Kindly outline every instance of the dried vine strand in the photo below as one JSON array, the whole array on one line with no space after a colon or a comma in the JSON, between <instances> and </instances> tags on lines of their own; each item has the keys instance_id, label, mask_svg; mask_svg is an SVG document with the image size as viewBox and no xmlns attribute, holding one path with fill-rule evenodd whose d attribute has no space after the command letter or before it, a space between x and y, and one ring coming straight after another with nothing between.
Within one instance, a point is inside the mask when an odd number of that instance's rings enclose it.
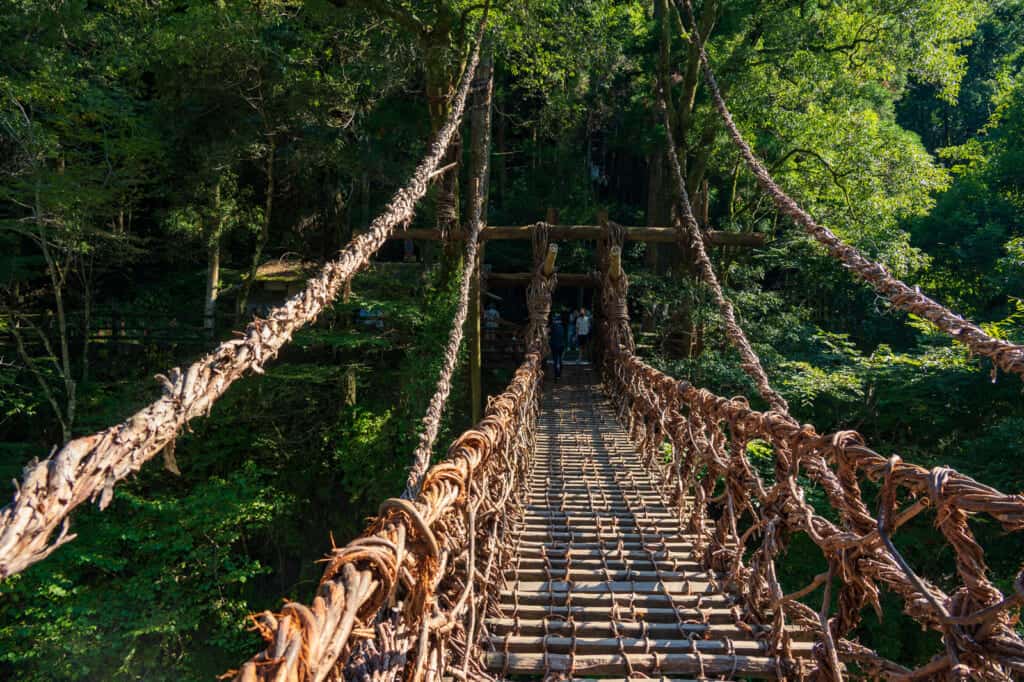
<instances>
[{"instance_id":1,"label":"dried vine strand","mask_svg":"<svg viewBox=\"0 0 1024 682\"><path fill-rule=\"evenodd\" d=\"M862 255L858 250L844 242L826 227L822 226L775 182L769 171L757 157L734 122L715 77L701 37L697 31L690 0L675 0L690 25L689 36L696 46L704 75L716 109L723 120L730 137L739 150L762 190L770 196L779 212L794 221L825 247L831 255L864 280L897 308L926 319L942 331L965 345L973 354L989 358L995 367L1024 378L1024 346L992 337L976 325L924 294L891 275L882 264L874 262Z\"/></svg>"},{"instance_id":2,"label":"dried vine strand","mask_svg":"<svg viewBox=\"0 0 1024 682\"><path fill-rule=\"evenodd\" d=\"M662 92L658 103L664 119L667 141L667 152L674 179L681 219L677 221L677 233L680 246L685 251L687 245L691 248L702 279L709 287L725 323L727 337L740 355L742 369L754 382L758 392L771 407L782 414L789 414L789 405L781 394L772 387L758 355L753 349L742 328L737 322L733 305L722 289L706 249L701 231L693 212L676 147L666 104L664 98L666 94Z\"/></svg>"},{"instance_id":3,"label":"dried vine strand","mask_svg":"<svg viewBox=\"0 0 1024 682\"><path fill-rule=\"evenodd\" d=\"M481 151L478 157L472 184L473 190L465 251L465 259L462 270L458 302L435 391L422 420L422 430L409 472L403 497L411 500L418 492L424 475L428 468L444 411L451 389L451 379L458 361L459 350L463 341L465 323L468 315L471 284L478 267L479 237L484 219L482 214L485 199L486 179L489 167L489 154L493 76L489 75L485 83L480 87L484 88Z\"/></svg>"},{"instance_id":4,"label":"dried vine strand","mask_svg":"<svg viewBox=\"0 0 1024 682\"><path fill-rule=\"evenodd\" d=\"M208 414L214 403L236 380L252 372L263 373L262 365L274 358L296 331L315 320L399 225L407 224L460 124L478 60L485 16L476 33L476 42L455 95L448 118L408 182L393 198L365 233L356 236L340 254L307 283L306 289L271 311L266 318L251 320L240 338L223 342L218 348L184 370L173 368L167 376L157 375L163 385L163 396L114 427L72 440L45 460L28 464L11 503L0 510L0 578L12 575L43 559L76 536L69 534L68 517L73 509L87 500L98 498L101 510L112 500L114 484L134 472L173 441L186 423L198 416Z\"/></svg>"}]
</instances>

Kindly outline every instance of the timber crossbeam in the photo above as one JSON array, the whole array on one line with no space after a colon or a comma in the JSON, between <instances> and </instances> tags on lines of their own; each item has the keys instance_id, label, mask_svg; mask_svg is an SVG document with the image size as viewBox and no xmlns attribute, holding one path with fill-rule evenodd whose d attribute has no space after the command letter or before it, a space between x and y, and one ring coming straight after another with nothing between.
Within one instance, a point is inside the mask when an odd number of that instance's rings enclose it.
<instances>
[{"instance_id":1,"label":"timber crossbeam","mask_svg":"<svg viewBox=\"0 0 1024 682\"><path fill-rule=\"evenodd\" d=\"M549 237L550 241L599 240L605 231L601 225L548 225ZM718 246L761 247L766 243L765 236L760 233L738 233L713 230L704 233L707 243ZM626 241L657 243L675 243L678 239L677 229L670 227L649 227L624 226ZM480 235L481 241L514 240L530 240L534 229L534 225L522 226L488 226L483 228ZM439 229L409 229L393 233L392 239L407 239L427 241L437 241L443 239ZM451 233L448 238L455 240L465 240L465 231Z\"/></svg>"},{"instance_id":2,"label":"timber crossbeam","mask_svg":"<svg viewBox=\"0 0 1024 682\"><path fill-rule=\"evenodd\" d=\"M491 272L484 275L488 286L525 286L531 282L532 273L495 273ZM582 273L558 273L557 286L582 287L595 287L600 283L597 275Z\"/></svg>"}]
</instances>

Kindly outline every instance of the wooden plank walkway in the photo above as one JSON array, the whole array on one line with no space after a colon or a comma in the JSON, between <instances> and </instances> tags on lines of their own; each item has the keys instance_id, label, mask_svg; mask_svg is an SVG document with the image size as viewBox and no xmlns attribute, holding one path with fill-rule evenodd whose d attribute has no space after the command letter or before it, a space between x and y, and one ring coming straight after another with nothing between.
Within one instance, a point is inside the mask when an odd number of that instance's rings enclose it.
<instances>
[{"instance_id":1,"label":"wooden plank walkway","mask_svg":"<svg viewBox=\"0 0 1024 682\"><path fill-rule=\"evenodd\" d=\"M591 366L566 367L562 383L547 386L538 423L537 450L528 483L530 487L526 510L511 539L516 547L500 598L501 616L487 620L490 637L487 664L491 672L516 679L603 679L607 680L777 678L777 661L768 654L768 633L736 623L736 599L722 588L714 575L702 570L690 536L680 528L678 509L665 502L596 384ZM795 655L810 656L812 641L794 641Z\"/></svg>"}]
</instances>

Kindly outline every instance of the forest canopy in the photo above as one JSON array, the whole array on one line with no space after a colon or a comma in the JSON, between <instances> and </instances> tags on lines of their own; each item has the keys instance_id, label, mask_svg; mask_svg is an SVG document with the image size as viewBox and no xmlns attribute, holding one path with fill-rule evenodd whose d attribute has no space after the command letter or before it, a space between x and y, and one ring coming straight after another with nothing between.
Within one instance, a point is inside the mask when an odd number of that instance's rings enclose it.
<instances>
[{"instance_id":1,"label":"forest canopy","mask_svg":"<svg viewBox=\"0 0 1024 682\"><path fill-rule=\"evenodd\" d=\"M408 175L445 119L485 2L467 0L0 0L0 477L8 481L55 446L114 423L154 398L153 374L190 362L277 302L366 227ZM332 541L354 537L380 500L400 493L456 303L458 248L420 243L411 255L395 240L316 325L303 331L265 374L240 381L162 460L119 487L107 511L82 508L73 520L78 539L23 573L0 582L0 677L25 680L208 680L246 659L259 645L246 616L312 592ZM486 45L495 80L486 223L522 226L554 213L565 224L592 224L600 211L623 225L670 226L677 220L658 92L667 92L668 124L705 228L765 237L761 249L715 248L710 256L755 348L797 418L824 433L855 427L880 450L926 465L947 464L1006 493L1024 490L1022 386L921 319L893 309L837 264L762 193L721 125L672 0L492 0ZM971 318L993 337L1024 343L1024 0L706 0L694 3L700 31L738 126L781 185L821 222L900 277ZM673 244L630 243L626 250L632 321L645 358L673 376L764 407L725 336L722 318L687 255ZM444 163L459 165L433 182L412 226L458 232L467 218L469 123ZM925 660L934 647L894 600L859 633L863 642L883 653ZM979 521L995 582L1006 593L1019 567L1021 540ZM911 560L941 584L951 552L923 522L906 527ZM437 451L470 424L469 378L462 358ZM488 245L485 261L494 272L522 272L530 261L526 246ZM782 581L795 589L822 568L797 546L788 556ZM575 243L558 256L562 271L585 273L595 267L593 244ZM506 384L509 369L485 366L485 386L492 394ZM523 319L511 296L500 304L503 318Z\"/></svg>"}]
</instances>

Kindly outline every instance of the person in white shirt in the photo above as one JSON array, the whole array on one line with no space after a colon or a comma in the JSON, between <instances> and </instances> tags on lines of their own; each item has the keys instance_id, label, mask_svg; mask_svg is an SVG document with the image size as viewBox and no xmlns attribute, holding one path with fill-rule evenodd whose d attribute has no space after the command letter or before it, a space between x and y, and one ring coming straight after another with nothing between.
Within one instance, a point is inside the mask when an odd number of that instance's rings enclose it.
<instances>
[{"instance_id":1,"label":"person in white shirt","mask_svg":"<svg viewBox=\"0 0 1024 682\"><path fill-rule=\"evenodd\" d=\"M579 359L583 360L588 351L588 344L591 332L592 319L590 313L584 307L576 318L576 335L579 348Z\"/></svg>"}]
</instances>

